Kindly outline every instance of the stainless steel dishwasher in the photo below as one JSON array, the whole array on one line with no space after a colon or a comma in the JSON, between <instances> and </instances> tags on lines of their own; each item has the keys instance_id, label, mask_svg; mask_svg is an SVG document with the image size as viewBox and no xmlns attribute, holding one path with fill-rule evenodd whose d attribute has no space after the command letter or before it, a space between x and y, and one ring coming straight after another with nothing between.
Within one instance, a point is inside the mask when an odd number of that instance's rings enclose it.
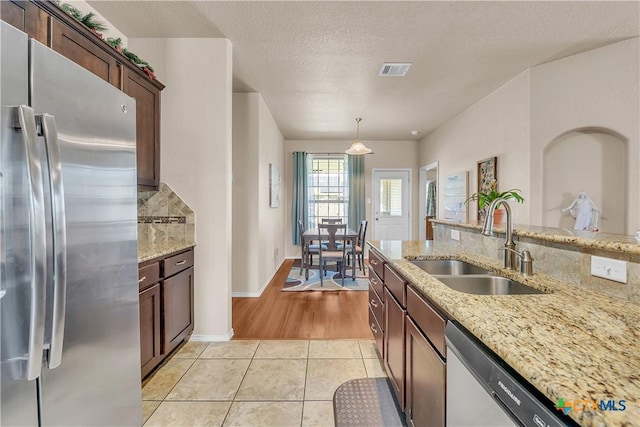
<instances>
[{"instance_id":1,"label":"stainless steel dishwasher","mask_svg":"<svg viewBox=\"0 0 640 427\"><path fill-rule=\"evenodd\" d=\"M445 331L448 359L447 357L446 425L453 427L488 427L519 426L548 427L577 425L574 421L553 409L553 404L525 381L517 378L517 374L512 374L501 360L494 355L471 334L455 321L448 321Z\"/></svg>"}]
</instances>

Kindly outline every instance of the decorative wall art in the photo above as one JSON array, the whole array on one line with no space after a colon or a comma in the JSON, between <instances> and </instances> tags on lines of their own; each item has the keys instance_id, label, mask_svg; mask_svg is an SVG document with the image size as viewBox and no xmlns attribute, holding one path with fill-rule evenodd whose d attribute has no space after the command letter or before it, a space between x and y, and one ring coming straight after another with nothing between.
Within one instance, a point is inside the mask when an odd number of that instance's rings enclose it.
<instances>
[{"instance_id":1,"label":"decorative wall art","mask_svg":"<svg viewBox=\"0 0 640 427\"><path fill-rule=\"evenodd\" d=\"M273 164L269 164L269 177L270 199L270 207L275 208L279 207L280 193L280 172L278 167Z\"/></svg>"},{"instance_id":2,"label":"decorative wall art","mask_svg":"<svg viewBox=\"0 0 640 427\"><path fill-rule=\"evenodd\" d=\"M467 199L468 185L468 171L458 173L446 176L444 182L443 209L444 219L459 222L467 222L468 215L467 206L464 201Z\"/></svg>"},{"instance_id":3,"label":"decorative wall art","mask_svg":"<svg viewBox=\"0 0 640 427\"><path fill-rule=\"evenodd\" d=\"M480 193L487 193L491 191L491 187L492 181L497 180L497 157L491 157L477 162L477 174L478 180L477 191ZM484 219L482 217L483 210L478 206L477 212L478 220Z\"/></svg>"}]
</instances>

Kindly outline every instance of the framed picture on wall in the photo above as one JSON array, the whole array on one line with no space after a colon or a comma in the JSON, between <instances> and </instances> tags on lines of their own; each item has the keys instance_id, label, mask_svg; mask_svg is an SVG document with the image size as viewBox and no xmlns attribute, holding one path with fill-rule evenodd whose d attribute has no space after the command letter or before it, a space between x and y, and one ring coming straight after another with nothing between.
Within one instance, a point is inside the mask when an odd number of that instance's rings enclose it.
<instances>
[{"instance_id":1,"label":"framed picture on wall","mask_svg":"<svg viewBox=\"0 0 640 427\"><path fill-rule=\"evenodd\" d=\"M449 220L457 222L465 223L467 222L468 212L465 202L468 196L468 187L467 183L468 177L468 171L458 173L449 175L444 178L444 193L442 198L443 202L443 218Z\"/></svg>"},{"instance_id":2,"label":"framed picture on wall","mask_svg":"<svg viewBox=\"0 0 640 427\"><path fill-rule=\"evenodd\" d=\"M497 157L491 157L477 162L477 192L489 192L491 188L492 181L497 180ZM479 205L477 210L478 220L482 220L482 212Z\"/></svg>"},{"instance_id":3,"label":"framed picture on wall","mask_svg":"<svg viewBox=\"0 0 640 427\"><path fill-rule=\"evenodd\" d=\"M270 207L275 208L279 207L280 191L280 172L278 167L273 164L269 164L269 177L270 199Z\"/></svg>"}]
</instances>

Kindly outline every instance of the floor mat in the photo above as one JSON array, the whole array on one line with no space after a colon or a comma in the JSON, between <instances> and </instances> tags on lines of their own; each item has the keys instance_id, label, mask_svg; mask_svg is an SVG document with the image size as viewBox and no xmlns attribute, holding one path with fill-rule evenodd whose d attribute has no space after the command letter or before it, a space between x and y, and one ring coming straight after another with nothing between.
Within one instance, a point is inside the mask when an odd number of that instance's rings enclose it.
<instances>
[{"instance_id":1,"label":"floor mat","mask_svg":"<svg viewBox=\"0 0 640 427\"><path fill-rule=\"evenodd\" d=\"M392 394L391 384L387 378L362 378L348 381L339 386L333 397L335 426L340 427L354 426L381 427L387 427L406 426L403 415Z\"/></svg>"}]
</instances>

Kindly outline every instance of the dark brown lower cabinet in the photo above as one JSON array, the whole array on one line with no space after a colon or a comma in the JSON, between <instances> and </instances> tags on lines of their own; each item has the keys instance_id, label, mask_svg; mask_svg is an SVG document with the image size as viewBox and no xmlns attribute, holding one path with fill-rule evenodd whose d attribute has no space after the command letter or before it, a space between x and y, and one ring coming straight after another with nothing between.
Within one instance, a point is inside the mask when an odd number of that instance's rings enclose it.
<instances>
[{"instance_id":1,"label":"dark brown lower cabinet","mask_svg":"<svg viewBox=\"0 0 640 427\"><path fill-rule=\"evenodd\" d=\"M140 264L139 269L139 286L141 365L141 373L143 379L155 369L184 341L188 339L194 328L194 250L190 249L161 259L157 259Z\"/></svg>"},{"instance_id":2,"label":"dark brown lower cabinet","mask_svg":"<svg viewBox=\"0 0 640 427\"><path fill-rule=\"evenodd\" d=\"M385 325L384 332L385 344L384 348L385 352L384 359L388 375L401 408L405 408L405 381L404 377L405 361L405 323L406 311L396 300L385 286Z\"/></svg>"},{"instance_id":3,"label":"dark brown lower cabinet","mask_svg":"<svg viewBox=\"0 0 640 427\"><path fill-rule=\"evenodd\" d=\"M193 277L194 269L191 267L167 279L162 282L163 292L164 331L165 353L169 353L183 341L187 335L193 331L194 322L193 309L193 296L194 282Z\"/></svg>"},{"instance_id":4,"label":"dark brown lower cabinet","mask_svg":"<svg viewBox=\"0 0 640 427\"><path fill-rule=\"evenodd\" d=\"M160 283L149 288L139 294L140 322L140 336L142 377L144 377L156 367L160 362L162 357L161 352L161 333L160 314L161 310Z\"/></svg>"},{"instance_id":5,"label":"dark brown lower cabinet","mask_svg":"<svg viewBox=\"0 0 640 427\"><path fill-rule=\"evenodd\" d=\"M406 318L406 402L405 411L407 422L411 425L417 427L425 426L436 427L445 426L445 397L446 365L439 355L426 338L420 331L410 317Z\"/></svg>"}]
</instances>

